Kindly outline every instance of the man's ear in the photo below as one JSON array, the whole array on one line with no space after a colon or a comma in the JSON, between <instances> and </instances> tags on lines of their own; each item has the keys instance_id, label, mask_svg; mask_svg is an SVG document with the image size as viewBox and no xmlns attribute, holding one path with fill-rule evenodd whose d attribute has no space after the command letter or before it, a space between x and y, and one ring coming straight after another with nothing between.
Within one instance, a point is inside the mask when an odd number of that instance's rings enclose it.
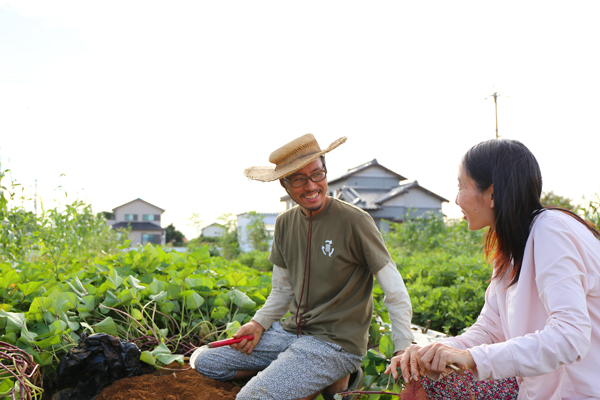
<instances>
[{"instance_id":1,"label":"man's ear","mask_svg":"<svg viewBox=\"0 0 600 400\"><path fill-rule=\"evenodd\" d=\"M287 194L291 197L292 197L289 191L288 190L287 186L285 184L283 179L279 179L280 184L285 190Z\"/></svg>"}]
</instances>

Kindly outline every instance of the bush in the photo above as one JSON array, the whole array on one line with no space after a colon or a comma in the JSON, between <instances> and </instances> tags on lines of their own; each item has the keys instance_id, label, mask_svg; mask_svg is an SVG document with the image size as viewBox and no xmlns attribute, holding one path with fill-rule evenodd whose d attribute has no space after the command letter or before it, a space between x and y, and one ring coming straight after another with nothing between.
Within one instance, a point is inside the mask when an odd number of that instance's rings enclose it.
<instances>
[{"instance_id":1,"label":"bush","mask_svg":"<svg viewBox=\"0 0 600 400\"><path fill-rule=\"evenodd\" d=\"M483 255L482 246L484 231L469 231L465 221L451 220L446 222L430 214L399 224L392 225L390 233L385 235L386 244L405 282L413 307L413 323L425 326L430 319L432 329L455 335L474 323L483 306L485 291L492 272ZM383 306L383 295L379 293L376 297L376 313L383 322L389 322L387 312Z\"/></svg>"},{"instance_id":2,"label":"bush","mask_svg":"<svg viewBox=\"0 0 600 400\"><path fill-rule=\"evenodd\" d=\"M242 254L238 257L237 261L246 266L252 268L262 271L272 271L273 265L268 259L270 252L266 251L253 250Z\"/></svg>"}]
</instances>

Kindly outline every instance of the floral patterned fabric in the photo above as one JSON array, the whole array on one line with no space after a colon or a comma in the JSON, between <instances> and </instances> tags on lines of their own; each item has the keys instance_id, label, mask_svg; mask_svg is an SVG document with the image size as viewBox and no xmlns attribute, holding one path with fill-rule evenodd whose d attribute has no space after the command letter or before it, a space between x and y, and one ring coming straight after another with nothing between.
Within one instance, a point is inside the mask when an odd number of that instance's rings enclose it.
<instances>
[{"instance_id":1,"label":"floral patterned fabric","mask_svg":"<svg viewBox=\"0 0 600 400\"><path fill-rule=\"evenodd\" d=\"M420 380L430 400L464 400L512 399L517 400L519 388L515 378L511 378L494 381L474 381L473 375L470 371L466 371L459 374L454 373L438 381L433 381L425 377Z\"/></svg>"}]
</instances>

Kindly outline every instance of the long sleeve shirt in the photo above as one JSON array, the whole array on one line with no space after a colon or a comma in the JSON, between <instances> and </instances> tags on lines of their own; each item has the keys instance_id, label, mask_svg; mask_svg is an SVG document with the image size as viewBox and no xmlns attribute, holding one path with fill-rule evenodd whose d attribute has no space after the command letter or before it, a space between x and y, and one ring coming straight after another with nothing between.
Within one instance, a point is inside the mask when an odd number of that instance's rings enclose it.
<instances>
[{"instance_id":1,"label":"long sleeve shirt","mask_svg":"<svg viewBox=\"0 0 600 400\"><path fill-rule=\"evenodd\" d=\"M392 327L392 335L396 351L403 350L411 344L413 337L410 327L412 315L412 308L406 287L394 263L390 262L374 275L385 294L384 304L388 310ZM259 323L265 330L269 329L273 322L279 320L288 312L290 304L295 294L291 283L289 274L287 269L274 266L272 277L272 288L271 292L262 308L255 315L253 320Z\"/></svg>"},{"instance_id":2,"label":"long sleeve shirt","mask_svg":"<svg viewBox=\"0 0 600 400\"><path fill-rule=\"evenodd\" d=\"M509 287L510 278L493 279L486 292L484 307L476 323L463 334L443 341L452 347L469 350L476 364L475 378L479 380L507 378L516 376L520 386L518 399L600 399L600 243L584 225L565 213L549 210L541 213L533 221L526 247L518 282Z\"/></svg>"}]
</instances>

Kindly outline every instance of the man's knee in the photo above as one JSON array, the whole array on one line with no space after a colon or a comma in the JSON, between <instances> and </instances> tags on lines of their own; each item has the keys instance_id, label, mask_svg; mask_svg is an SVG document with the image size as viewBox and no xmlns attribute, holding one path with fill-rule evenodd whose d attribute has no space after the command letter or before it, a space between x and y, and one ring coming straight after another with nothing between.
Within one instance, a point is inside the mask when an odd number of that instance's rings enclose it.
<instances>
[{"instance_id":1,"label":"man's knee","mask_svg":"<svg viewBox=\"0 0 600 400\"><path fill-rule=\"evenodd\" d=\"M231 380L235 375L237 371L233 369L228 365L226 356L220 352L207 349L199 353L195 361L195 367L196 371L211 379L222 381Z\"/></svg>"}]
</instances>

